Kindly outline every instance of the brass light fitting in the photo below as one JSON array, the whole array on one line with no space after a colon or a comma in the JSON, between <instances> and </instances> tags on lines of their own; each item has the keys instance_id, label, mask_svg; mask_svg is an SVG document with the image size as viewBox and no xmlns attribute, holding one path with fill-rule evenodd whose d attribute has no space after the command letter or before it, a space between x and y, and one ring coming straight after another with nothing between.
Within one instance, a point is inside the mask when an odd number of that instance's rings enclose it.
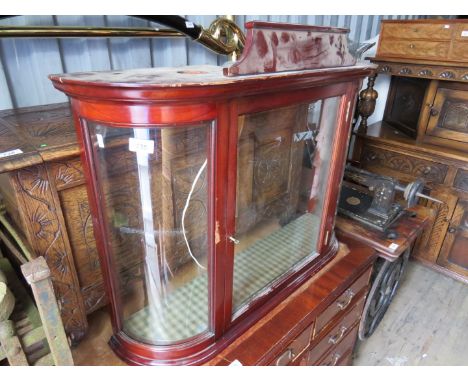
<instances>
[{"instance_id":1,"label":"brass light fitting","mask_svg":"<svg viewBox=\"0 0 468 382\"><path fill-rule=\"evenodd\" d=\"M105 38L114 37L122 37L165 38L186 37L186 34L175 29L163 29L146 27L142 28L93 27L55 26L0 26L0 38L64 38L97 37ZM226 17L219 17L206 29L199 27L201 31L195 40L216 53L227 55L231 55L231 58L237 59L240 55L245 44L245 37L243 32L234 21Z\"/></svg>"}]
</instances>

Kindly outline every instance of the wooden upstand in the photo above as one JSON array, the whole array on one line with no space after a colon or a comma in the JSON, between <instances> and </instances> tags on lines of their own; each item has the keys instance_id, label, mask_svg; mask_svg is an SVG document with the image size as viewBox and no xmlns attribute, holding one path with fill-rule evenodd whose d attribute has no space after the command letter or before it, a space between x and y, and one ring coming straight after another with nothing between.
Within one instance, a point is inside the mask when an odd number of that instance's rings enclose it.
<instances>
[{"instance_id":1,"label":"wooden upstand","mask_svg":"<svg viewBox=\"0 0 468 382\"><path fill-rule=\"evenodd\" d=\"M350 237L376 250L379 258L375 263L371 279L371 288L365 304L363 316L359 326L359 338L363 340L372 335L384 316L397 290L401 278L403 274L415 241L429 223L428 209L421 206L415 206L407 211L391 228L392 232L396 234L396 238L388 239L385 233L370 229L347 217L337 216L336 226L339 238Z\"/></svg>"}]
</instances>

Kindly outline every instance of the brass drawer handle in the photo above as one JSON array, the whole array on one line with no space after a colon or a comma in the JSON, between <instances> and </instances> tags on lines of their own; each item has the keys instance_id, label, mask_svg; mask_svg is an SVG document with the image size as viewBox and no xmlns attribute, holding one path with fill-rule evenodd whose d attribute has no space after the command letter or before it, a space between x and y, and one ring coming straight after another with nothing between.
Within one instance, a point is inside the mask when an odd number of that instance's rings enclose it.
<instances>
[{"instance_id":1,"label":"brass drawer handle","mask_svg":"<svg viewBox=\"0 0 468 382\"><path fill-rule=\"evenodd\" d=\"M341 357L342 356L338 353L334 353L332 359L326 366L336 366Z\"/></svg>"},{"instance_id":2,"label":"brass drawer handle","mask_svg":"<svg viewBox=\"0 0 468 382\"><path fill-rule=\"evenodd\" d=\"M338 300L337 305L340 310L344 310L351 302L355 294L351 289L348 289L345 293L345 298L343 301L339 301Z\"/></svg>"},{"instance_id":3,"label":"brass drawer handle","mask_svg":"<svg viewBox=\"0 0 468 382\"><path fill-rule=\"evenodd\" d=\"M347 330L347 327L343 326L342 325L338 332L333 336L330 337L328 342L331 344L335 345L336 344L342 339L345 334Z\"/></svg>"}]
</instances>

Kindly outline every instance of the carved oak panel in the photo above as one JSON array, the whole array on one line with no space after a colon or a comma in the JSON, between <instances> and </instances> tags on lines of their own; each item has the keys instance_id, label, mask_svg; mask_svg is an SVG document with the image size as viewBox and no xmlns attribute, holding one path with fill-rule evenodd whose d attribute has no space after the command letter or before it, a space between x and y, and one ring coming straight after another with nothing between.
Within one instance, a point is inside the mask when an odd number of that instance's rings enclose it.
<instances>
[{"instance_id":1,"label":"carved oak panel","mask_svg":"<svg viewBox=\"0 0 468 382\"><path fill-rule=\"evenodd\" d=\"M51 271L52 279L65 329L73 341L78 341L84 334L87 327L84 305L80 291L73 258L63 218L60 212L60 204L55 190L48 176L45 166L37 165L15 172L12 179L21 207L19 211L26 223L26 230L29 241L34 251L37 256L44 256Z\"/></svg>"},{"instance_id":2,"label":"carved oak panel","mask_svg":"<svg viewBox=\"0 0 468 382\"><path fill-rule=\"evenodd\" d=\"M438 264L454 270L463 275L468 276L468 253L467 249L468 243L468 201L464 200L460 200L456 207L449 225L443 246L441 250L441 254L438 259Z\"/></svg>"},{"instance_id":3,"label":"carved oak panel","mask_svg":"<svg viewBox=\"0 0 468 382\"><path fill-rule=\"evenodd\" d=\"M416 137L416 132L420 112L422 107L425 94L429 81L424 79L418 79L394 76L392 76L391 85L387 101L383 120L392 126L404 132L410 136Z\"/></svg>"},{"instance_id":4,"label":"carved oak panel","mask_svg":"<svg viewBox=\"0 0 468 382\"><path fill-rule=\"evenodd\" d=\"M402 154L368 146L365 146L362 153L361 162L367 167L378 166L401 172L414 177L422 177L427 181L437 183L443 183L448 170L448 166L443 164L430 161Z\"/></svg>"},{"instance_id":5,"label":"carved oak panel","mask_svg":"<svg viewBox=\"0 0 468 382\"><path fill-rule=\"evenodd\" d=\"M433 143L447 145L455 144L468 146L468 89L466 85L460 84L449 84L439 83L437 89L432 105L426 111L429 115L427 126L424 138L428 137L435 140Z\"/></svg>"},{"instance_id":6,"label":"carved oak panel","mask_svg":"<svg viewBox=\"0 0 468 382\"><path fill-rule=\"evenodd\" d=\"M371 60L379 65L377 71L384 74L389 74L407 77L425 78L428 79L445 80L463 82L468 82L468 69L465 67L441 66L433 65L429 66L421 64L405 63L380 62L376 60Z\"/></svg>"}]
</instances>

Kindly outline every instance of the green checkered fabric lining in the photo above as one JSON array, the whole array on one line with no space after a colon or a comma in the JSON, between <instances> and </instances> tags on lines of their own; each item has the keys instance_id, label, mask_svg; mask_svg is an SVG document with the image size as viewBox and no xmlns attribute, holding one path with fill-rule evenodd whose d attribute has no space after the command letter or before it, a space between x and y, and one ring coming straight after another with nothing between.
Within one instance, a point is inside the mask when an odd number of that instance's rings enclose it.
<instances>
[{"instance_id":1,"label":"green checkered fabric lining","mask_svg":"<svg viewBox=\"0 0 468 382\"><path fill-rule=\"evenodd\" d=\"M280 229L257 241L249 247L235 256L234 265L233 296L233 310L241 307L245 302L261 292L272 282L300 261L315 252L315 240L319 226L317 217L311 214L304 214ZM146 342L162 344L188 338L207 330L208 316L208 280L205 272L166 296L159 308L146 307L130 316L125 322L124 329L131 336Z\"/></svg>"}]
</instances>

